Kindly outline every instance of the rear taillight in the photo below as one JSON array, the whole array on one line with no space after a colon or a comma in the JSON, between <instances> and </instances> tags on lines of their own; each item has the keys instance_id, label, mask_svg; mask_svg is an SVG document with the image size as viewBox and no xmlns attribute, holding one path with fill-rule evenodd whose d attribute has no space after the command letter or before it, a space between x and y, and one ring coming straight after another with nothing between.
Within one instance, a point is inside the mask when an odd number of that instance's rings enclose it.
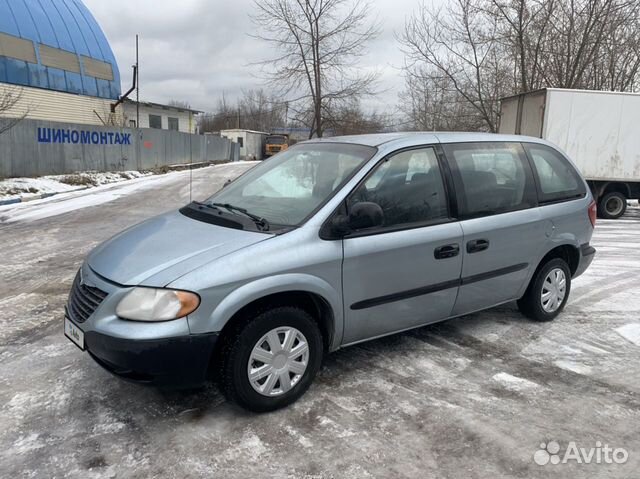
<instances>
[{"instance_id":1,"label":"rear taillight","mask_svg":"<svg viewBox=\"0 0 640 479\"><path fill-rule=\"evenodd\" d=\"M597 204L595 200L594 201L593 199L588 208L588 212L589 218L593 227L595 228L596 224L597 214Z\"/></svg>"}]
</instances>

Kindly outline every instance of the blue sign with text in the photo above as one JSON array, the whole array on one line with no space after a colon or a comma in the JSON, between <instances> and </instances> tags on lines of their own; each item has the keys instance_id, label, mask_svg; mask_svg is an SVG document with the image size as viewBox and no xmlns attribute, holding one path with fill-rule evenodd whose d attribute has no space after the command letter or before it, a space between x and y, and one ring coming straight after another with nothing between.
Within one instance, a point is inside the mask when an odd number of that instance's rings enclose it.
<instances>
[{"instance_id":1,"label":"blue sign with text","mask_svg":"<svg viewBox=\"0 0 640 479\"><path fill-rule=\"evenodd\" d=\"M131 145L131 133L109 132L100 132L83 130L67 129L43 128L39 127L37 133L38 143L78 144L107 145Z\"/></svg>"}]
</instances>

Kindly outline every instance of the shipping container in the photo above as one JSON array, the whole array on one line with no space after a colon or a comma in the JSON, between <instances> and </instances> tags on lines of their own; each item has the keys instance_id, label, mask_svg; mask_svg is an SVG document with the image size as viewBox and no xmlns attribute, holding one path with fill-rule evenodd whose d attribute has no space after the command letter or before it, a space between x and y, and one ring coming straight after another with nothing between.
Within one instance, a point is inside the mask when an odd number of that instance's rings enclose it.
<instances>
[{"instance_id":1,"label":"shipping container","mask_svg":"<svg viewBox=\"0 0 640 479\"><path fill-rule=\"evenodd\" d=\"M598 212L602 218L616 218L622 216L626 210L627 199L640 199L640 94L616 92L548 88L501 99L501 118L499 132L506 134L518 134L542 138L559 146L574 161L589 184L598 203Z\"/></svg>"}]
</instances>

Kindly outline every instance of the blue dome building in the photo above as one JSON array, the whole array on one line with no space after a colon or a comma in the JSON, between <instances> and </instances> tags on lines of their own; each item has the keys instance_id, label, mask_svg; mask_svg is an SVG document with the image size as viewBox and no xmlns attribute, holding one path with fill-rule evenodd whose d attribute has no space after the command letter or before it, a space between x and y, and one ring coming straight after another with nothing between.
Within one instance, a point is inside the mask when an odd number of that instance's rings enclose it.
<instances>
[{"instance_id":1,"label":"blue dome building","mask_svg":"<svg viewBox=\"0 0 640 479\"><path fill-rule=\"evenodd\" d=\"M107 99L117 99L121 93L119 70L112 50L101 28L81 0L0 0L0 83L40 88Z\"/></svg>"}]
</instances>

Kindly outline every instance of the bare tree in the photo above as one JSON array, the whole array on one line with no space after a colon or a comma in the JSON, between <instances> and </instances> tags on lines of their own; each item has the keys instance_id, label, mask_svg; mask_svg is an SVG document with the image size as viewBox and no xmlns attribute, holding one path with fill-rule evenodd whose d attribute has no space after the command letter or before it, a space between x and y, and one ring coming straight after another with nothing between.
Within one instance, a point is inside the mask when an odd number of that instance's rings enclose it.
<instances>
[{"instance_id":1,"label":"bare tree","mask_svg":"<svg viewBox=\"0 0 640 479\"><path fill-rule=\"evenodd\" d=\"M233 107L224 94L218 101L217 107L214 111L201 115L199 128L201 132L216 132L224 129L235 128L241 128L269 132L275 128L286 127L287 103L280 101L275 97L262 90L246 90Z\"/></svg>"},{"instance_id":2,"label":"bare tree","mask_svg":"<svg viewBox=\"0 0 640 479\"><path fill-rule=\"evenodd\" d=\"M497 40L499 26L496 17L483 14L483 0L455 0L444 8L430 9L423 4L418 13L409 19L400 38L407 59L406 70L411 76L418 77L426 75L447 80L442 85L449 95L463 99L475 112L488 131L497 131L499 113L498 102L501 95L508 90L510 71L502 60L504 52Z\"/></svg>"},{"instance_id":3,"label":"bare tree","mask_svg":"<svg viewBox=\"0 0 640 479\"><path fill-rule=\"evenodd\" d=\"M29 108L25 107L21 107L21 102L23 98L22 90L18 88L8 88L0 92L0 135L8 131L28 116L29 112Z\"/></svg>"},{"instance_id":4,"label":"bare tree","mask_svg":"<svg viewBox=\"0 0 640 479\"><path fill-rule=\"evenodd\" d=\"M548 87L629 91L638 86L640 63L640 2L636 0L452 0L444 9L423 6L408 21L399 39L406 54L405 70L407 89L402 99L403 111L413 111L415 102L424 106L430 102L421 102L416 85L438 84L439 101L424 111L416 110L424 116L437 116L444 111L450 115L457 110L451 106L463 102L462 116L452 129L469 125L467 112L471 112L480 122L476 129L497 131L499 120L499 99L508 95ZM423 89L421 93L434 97L432 89ZM424 123L417 116L415 124ZM439 127L438 121L431 121Z\"/></svg>"},{"instance_id":5,"label":"bare tree","mask_svg":"<svg viewBox=\"0 0 640 479\"><path fill-rule=\"evenodd\" d=\"M261 32L254 37L274 45L280 53L277 57L261 62L266 78L273 87L278 88L282 97L293 97L291 108L297 121L306 121L311 129L311 136L323 137L325 116L329 110L337 105L371 93L378 72L364 72L358 68L358 60L366 51L366 45L379 34L378 23L370 21L371 4L365 0L256 0L254 4L257 13L252 16L255 26Z\"/></svg>"},{"instance_id":6,"label":"bare tree","mask_svg":"<svg viewBox=\"0 0 640 479\"><path fill-rule=\"evenodd\" d=\"M359 99L354 99L327 112L325 116L325 124L327 128L332 130L335 135L349 135L375 133L384 132L392 121L387 115L381 114L375 111L371 112L366 112L362 107Z\"/></svg>"},{"instance_id":7,"label":"bare tree","mask_svg":"<svg viewBox=\"0 0 640 479\"><path fill-rule=\"evenodd\" d=\"M268 94L263 89L245 91L239 102L240 119L244 128L260 131L270 132L275 128L286 126L287 104Z\"/></svg>"},{"instance_id":8,"label":"bare tree","mask_svg":"<svg viewBox=\"0 0 640 479\"><path fill-rule=\"evenodd\" d=\"M399 109L408 120L399 125L400 129L414 129L422 131L470 131L481 130L485 128L483 120L477 113L476 109L461 95L452 87L448 78L424 71L420 69L412 69L406 72L406 88L399 96L400 102Z\"/></svg>"}]
</instances>

